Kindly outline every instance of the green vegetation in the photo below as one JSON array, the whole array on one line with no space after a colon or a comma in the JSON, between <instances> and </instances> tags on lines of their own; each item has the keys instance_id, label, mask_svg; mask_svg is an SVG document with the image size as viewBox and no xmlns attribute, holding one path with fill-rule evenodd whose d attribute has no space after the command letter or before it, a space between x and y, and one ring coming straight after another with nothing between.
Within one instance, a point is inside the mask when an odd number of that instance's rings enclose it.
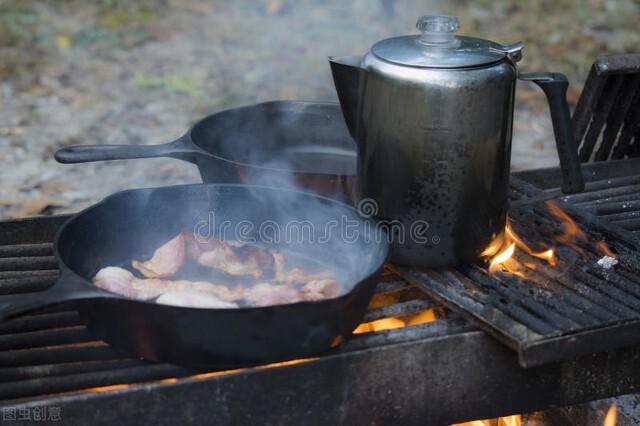
<instances>
[{"instance_id":1,"label":"green vegetation","mask_svg":"<svg viewBox=\"0 0 640 426\"><path fill-rule=\"evenodd\" d=\"M366 31L375 28L380 37L393 33L410 31L413 17L420 13L447 13L459 16L464 33L477 35L507 44L521 40L527 45L521 68L525 71L552 69L566 73L579 88L596 56L605 53L640 51L640 2L636 0L433 0L364 0L349 2L334 0L222 0L216 1L184 0L102 0L91 2L80 0L0 0L0 78L17 79L22 87L31 83L41 63L69 49L128 49L149 41L162 40L166 35L197 29L179 25L181 16L225 16L225 20L207 35L221 44L233 46L237 40L245 40L248 34L253 34L257 43L266 38L280 40L287 38L279 34L290 31L293 38L299 38L299 52L279 51L273 55L289 54L292 60L313 64L317 63L318 43L325 45L332 39L357 40L353 33L376 38ZM195 95L202 87L202 82L180 75L165 77L144 76L137 79L135 86L141 89ZM256 49L265 49L271 45L256 45ZM260 53L260 57L270 60L271 56ZM245 98L245 94L237 93L233 97ZM277 34L264 37L269 30ZM239 83L239 90L249 87Z\"/></svg>"},{"instance_id":2,"label":"green vegetation","mask_svg":"<svg viewBox=\"0 0 640 426\"><path fill-rule=\"evenodd\" d=\"M173 76L164 77L146 76L139 76L135 81L135 85L138 89L147 90L155 90L172 94L184 94L192 96L198 96L202 91L202 84L200 80L189 76L175 75Z\"/></svg>"}]
</instances>

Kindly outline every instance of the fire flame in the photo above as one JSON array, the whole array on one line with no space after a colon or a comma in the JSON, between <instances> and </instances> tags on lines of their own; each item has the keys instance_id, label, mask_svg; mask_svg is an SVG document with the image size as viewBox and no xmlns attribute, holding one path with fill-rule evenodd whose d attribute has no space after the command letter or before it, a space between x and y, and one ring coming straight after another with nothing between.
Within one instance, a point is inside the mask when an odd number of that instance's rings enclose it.
<instances>
[{"instance_id":1,"label":"fire flame","mask_svg":"<svg viewBox=\"0 0 640 426\"><path fill-rule=\"evenodd\" d=\"M495 272L500 269L500 265L504 263L508 260L513 256L515 252L516 244L511 242L505 249L501 251L491 260L489 268L490 272Z\"/></svg>"},{"instance_id":2,"label":"fire flame","mask_svg":"<svg viewBox=\"0 0 640 426\"><path fill-rule=\"evenodd\" d=\"M532 256L543 260L552 266L557 266L558 260L554 248L551 247L541 251L534 250L519 236L515 232L508 218L504 233L493 240L480 256L489 259L489 272L494 273L499 271L511 273L525 279L524 269L536 269L536 264L525 262L518 262L514 257L516 250L520 250ZM595 251L601 255L615 258L619 257L603 240L593 241L568 214L552 201L546 201L545 204L551 214L560 221L564 233L554 238L558 243L570 247L584 257L588 257L586 251L577 243L581 242L592 245Z\"/></svg>"},{"instance_id":3,"label":"fire flame","mask_svg":"<svg viewBox=\"0 0 640 426\"><path fill-rule=\"evenodd\" d=\"M437 320L437 315L434 309L429 309L416 314L400 317L385 318L363 323L358 326L353 332L353 334L359 334L371 332L375 332L400 328L407 326L417 325Z\"/></svg>"},{"instance_id":4,"label":"fire flame","mask_svg":"<svg viewBox=\"0 0 640 426\"><path fill-rule=\"evenodd\" d=\"M609 408L605 417L603 425L606 426L616 426L617 424L617 406L613 403Z\"/></svg>"},{"instance_id":5,"label":"fire flame","mask_svg":"<svg viewBox=\"0 0 640 426\"><path fill-rule=\"evenodd\" d=\"M597 252L598 253L603 256L608 256L614 258L618 258L618 255L610 249L606 243L602 240L593 242L589 236L585 233L573 219L554 202L550 200L545 202L545 204L551 214L555 216L562 224L564 232L565 233L556 238L556 240L569 246L579 253L584 257L586 257L586 253L584 249L578 245L578 241L585 243L592 244Z\"/></svg>"},{"instance_id":6,"label":"fire flame","mask_svg":"<svg viewBox=\"0 0 640 426\"><path fill-rule=\"evenodd\" d=\"M500 271L510 272L524 278L524 274L520 270L522 269L519 263L513 258L517 248L525 252L530 255L544 260L551 265L555 266L557 262L553 248L551 248L541 251L534 250L516 234L508 219L504 234L492 242L483 253L483 255L493 252L494 254L490 256L489 271L493 273ZM530 267L534 265L525 265Z\"/></svg>"},{"instance_id":7,"label":"fire flame","mask_svg":"<svg viewBox=\"0 0 640 426\"><path fill-rule=\"evenodd\" d=\"M521 415L512 415L510 416L500 417L496 419L486 420L475 420L467 422L455 424L450 426L522 426L522 419Z\"/></svg>"}]
</instances>

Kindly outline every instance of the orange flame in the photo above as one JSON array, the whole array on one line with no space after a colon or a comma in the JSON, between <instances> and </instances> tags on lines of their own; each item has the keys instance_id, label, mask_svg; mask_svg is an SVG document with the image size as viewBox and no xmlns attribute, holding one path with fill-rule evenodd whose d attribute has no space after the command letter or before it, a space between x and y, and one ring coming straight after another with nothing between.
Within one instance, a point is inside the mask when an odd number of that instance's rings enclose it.
<instances>
[{"instance_id":1,"label":"orange flame","mask_svg":"<svg viewBox=\"0 0 640 426\"><path fill-rule=\"evenodd\" d=\"M617 406L613 403L609 408L603 423L604 426L616 426L617 424Z\"/></svg>"},{"instance_id":2,"label":"orange flame","mask_svg":"<svg viewBox=\"0 0 640 426\"><path fill-rule=\"evenodd\" d=\"M580 241L586 243L593 244L596 250L600 255L614 258L618 258L617 254L611 250L603 240L594 242L589 237L569 215L557 205L554 201L549 200L545 202L545 204L551 214L555 216L562 224L564 233L556 238L556 240L569 246L584 257L587 256L586 251L576 243Z\"/></svg>"},{"instance_id":3,"label":"orange flame","mask_svg":"<svg viewBox=\"0 0 640 426\"><path fill-rule=\"evenodd\" d=\"M516 243L510 243L506 248L502 250L495 256L493 258L490 263L489 272L495 272L501 269L500 266L507 261L513 257L516 247Z\"/></svg>"},{"instance_id":4,"label":"orange flame","mask_svg":"<svg viewBox=\"0 0 640 426\"><path fill-rule=\"evenodd\" d=\"M450 425L452 426L522 426L522 419L521 415L512 415L510 416L500 417L496 419L486 420L475 420L467 422Z\"/></svg>"},{"instance_id":5,"label":"orange flame","mask_svg":"<svg viewBox=\"0 0 640 426\"><path fill-rule=\"evenodd\" d=\"M494 273L500 271L511 273L524 278L526 269L536 269L536 264L525 261L521 263L514 258L517 249L537 258L542 259L552 266L556 266L558 262L554 249L550 248L540 251L533 250L521 237L517 235L508 218L503 235L497 236L481 254L481 256L489 259L489 272ZM595 251L601 255L615 258L619 257L603 240L593 241L568 214L552 201L546 201L545 204L552 215L560 221L564 232L555 238L556 241L571 248L586 258L588 253L577 243L580 242L590 244L594 247Z\"/></svg>"},{"instance_id":6,"label":"orange flame","mask_svg":"<svg viewBox=\"0 0 640 426\"><path fill-rule=\"evenodd\" d=\"M554 249L549 249L539 252L535 251L526 244L513 230L509 222L506 226L506 235L513 240L518 248L535 257L542 259L546 261L553 266L555 266L557 262L554 253Z\"/></svg>"},{"instance_id":7,"label":"orange flame","mask_svg":"<svg viewBox=\"0 0 640 426\"><path fill-rule=\"evenodd\" d=\"M359 334L371 332L375 332L400 328L407 326L412 326L434 321L437 319L437 315L434 309L429 309L418 313L401 317L396 317L384 318L360 324L353 332L353 334Z\"/></svg>"},{"instance_id":8,"label":"orange flame","mask_svg":"<svg viewBox=\"0 0 640 426\"><path fill-rule=\"evenodd\" d=\"M489 271L493 273L500 271L506 271L524 278L525 276L521 269L520 263L513 258L517 248L525 252L530 255L544 260L553 266L555 266L557 262L553 249L548 249L541 251L535 251L520 237L516 234L508 220L504 234L497 238L483 251L482 255L485 256L490 252L490 258ZM530 269L536 269L533 264L528 263L524 265Z\"/></svg>"},{"instance_id":9,"label":"orange flame","mask_svg":"<svg viewBox=\"0 0 640 426\"><path fill-rule=\"evenodd\" d=\"M613 252L603 240L595 242L595 245L598 252L598 253L614 258L618 258L618 257L617 253Z\"/></svg>"},{"instance_id":10,"label":"orange flame","mask_svg":"<svg viewBox=\"0 0 640 426\"><path fill-rule=\"evenodd\" d=\"M521 415L511 415L513 416L501 417L498 421L498 426L521 426L522 422Z\"/></svg>"}]
</instances>

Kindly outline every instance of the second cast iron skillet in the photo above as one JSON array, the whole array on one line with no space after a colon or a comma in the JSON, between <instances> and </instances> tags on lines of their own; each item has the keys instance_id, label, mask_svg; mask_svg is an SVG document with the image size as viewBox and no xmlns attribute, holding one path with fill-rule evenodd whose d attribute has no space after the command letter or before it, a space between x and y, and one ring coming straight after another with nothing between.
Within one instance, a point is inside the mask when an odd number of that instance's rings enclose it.
<instances>
[{"instance_id":1,"label":"second cast iron skillet","mask_svg":"<svg viewBox=\"0 0 640 426\"><path fill-rule=\"evenodd\" d=\"M122 159L170 157L192 162L198 166L203 182L208 183L243 183L266 184L271 186L300 188L343 200L352 200L356 173L356 147L347 130L339 105L335 103L319 103L295 101L273 101L224 111L213 114L196 123L188 132L173 142L155 145L83 145L64 147L56 152L55 157L60 163L76 163Z\"/></svg>"}]
</instances>

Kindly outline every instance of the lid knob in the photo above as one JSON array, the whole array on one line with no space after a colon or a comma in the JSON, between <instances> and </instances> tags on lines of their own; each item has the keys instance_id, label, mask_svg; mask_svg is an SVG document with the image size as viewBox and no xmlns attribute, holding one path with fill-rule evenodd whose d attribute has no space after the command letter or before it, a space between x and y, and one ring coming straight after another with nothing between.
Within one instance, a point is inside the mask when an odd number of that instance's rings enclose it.
<instances>
[{"instance_id":1,"label":"lid knob","mask_svg":"<svg viewBox=\"0 0 640 426\"><path fill-rule=\"evenodd\" d=\"M431 15L427 16L420 16L416 24L417 29L422 32L420 39L421 43L432 46L451 47L457 45L457 40L455 36L460 27L457 17L444 15Z\"/></svg>"}]
</instances>

